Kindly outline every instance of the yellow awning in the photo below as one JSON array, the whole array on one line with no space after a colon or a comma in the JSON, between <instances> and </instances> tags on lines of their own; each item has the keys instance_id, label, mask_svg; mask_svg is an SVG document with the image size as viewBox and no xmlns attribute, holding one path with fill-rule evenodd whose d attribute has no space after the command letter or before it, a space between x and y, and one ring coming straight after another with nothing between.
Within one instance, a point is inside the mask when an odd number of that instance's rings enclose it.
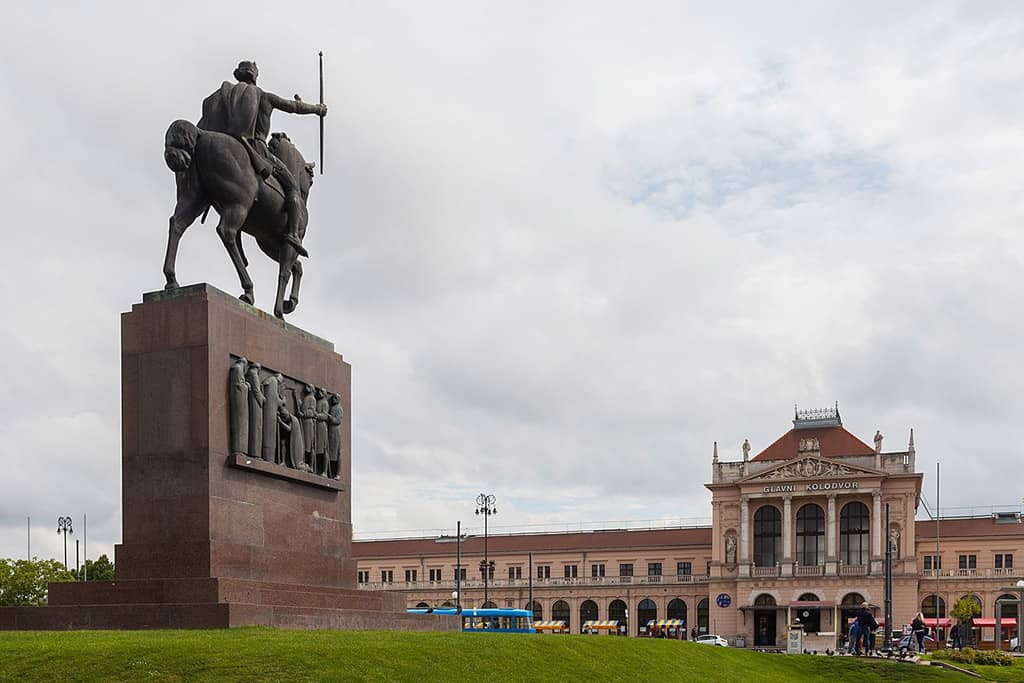
<instances>
[{"instance_id":1,"label":"yellow awning","mask_svg":"<svg viewBox=\"0 0 1024 683\"><path fill-rule=\"evenodd\" d=\"M618 628L618 620L588 620L583 623L583 629L588 628L602 630L607 629L609 630Z\"/></svg>"},{"instance_id":2,"label":"yellow awning","mask_svg":"<svg viewBox=\"0 0 1024 683\"><path fill-rule=\"evenodd\" d=\"M661 627L679 627L683 625L682 620L678 619L664 619L659 621L652 620L648 622L647 626L650 627L654 625Z\"/></svg>"},{"instance_id":3,"label":"yellow awning","mask_svg":"<svg viewBox=\"0 0 1024 683\"><path fill-rule=\"evenodd\" d=\"M537 630L563 630L566 626L565 621L559 620L548 620L544 621L535 621L533 627Z\"/></svg>"}]
</instances>

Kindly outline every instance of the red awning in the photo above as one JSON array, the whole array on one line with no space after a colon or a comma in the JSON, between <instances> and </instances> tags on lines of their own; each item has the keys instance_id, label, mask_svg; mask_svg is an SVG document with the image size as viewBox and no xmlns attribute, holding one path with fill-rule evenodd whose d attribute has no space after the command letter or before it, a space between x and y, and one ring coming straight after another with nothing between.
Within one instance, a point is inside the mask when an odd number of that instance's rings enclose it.
<instances>
[{"instance_id":1,"label":"red awning","mask_svg":"<svg viewBox=\"0 0 1024 683\"><path fill-rule=\"evenodd\" d=\"M952 620L949 618L939 618L937 626L941 628L949 628L952 624ZM926 626L932 627L936 627L936 618L925 618L924 621Z\"/></svg>"},{"instance_id":2,"label":"red awning","mask_svg":"<svg viewBox=\"0 0 1024 683\"><path fill-rule=\"evenodd\" d=\"M979 628L995 628L996 624L996 619L993 617L987 618L979 617L975 617L972 622L974 627ZM1016 627L1016 619L1012 617L1005 617L1001 619L1001 627L1005 628L1010 627Z\"/></svg>"}]
</instances>

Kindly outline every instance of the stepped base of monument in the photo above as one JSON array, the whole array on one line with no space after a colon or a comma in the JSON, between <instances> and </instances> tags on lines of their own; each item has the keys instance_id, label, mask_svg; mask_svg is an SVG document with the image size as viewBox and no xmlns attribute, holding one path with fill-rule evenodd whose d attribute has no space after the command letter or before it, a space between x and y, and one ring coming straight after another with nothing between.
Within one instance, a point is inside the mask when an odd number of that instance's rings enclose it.
<instances>
[{"instance_id":1,"label":"stepped base of monument","mask_svg":"<svg viewBox=\"0 0 1024 683\"><path fill-rule=\"evenodd\" d=\"M261 625L301 629L455 631L460 629L459 617L405 613L403 596L394 593L276 583L238 579L154 579L101 582L75 582L50 584L49 606L0 608L0 630L163 629L224 628Z\"/></svg>"}]
</instances>

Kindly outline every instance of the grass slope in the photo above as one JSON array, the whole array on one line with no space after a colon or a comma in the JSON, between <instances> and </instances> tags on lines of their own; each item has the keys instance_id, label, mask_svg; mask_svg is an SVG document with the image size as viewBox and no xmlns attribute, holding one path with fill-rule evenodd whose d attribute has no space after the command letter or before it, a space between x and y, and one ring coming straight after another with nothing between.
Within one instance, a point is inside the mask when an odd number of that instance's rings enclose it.
<instances>
[{"instance_id":1,"label":"grass slope","mask_svg":"<svg viewBox=\"0 0 1024 683\"><path fill-rule=\"evenodd\" d=\"M666 640L576 636L304 631L286 631L264 628L207 631L87 632L0 632L0 681L462 681L472 679L486 681L747 681L759 683L778 681L965 681L966 677L935 668L842 658L772 655Z\"/></svg>"}]
</instances>

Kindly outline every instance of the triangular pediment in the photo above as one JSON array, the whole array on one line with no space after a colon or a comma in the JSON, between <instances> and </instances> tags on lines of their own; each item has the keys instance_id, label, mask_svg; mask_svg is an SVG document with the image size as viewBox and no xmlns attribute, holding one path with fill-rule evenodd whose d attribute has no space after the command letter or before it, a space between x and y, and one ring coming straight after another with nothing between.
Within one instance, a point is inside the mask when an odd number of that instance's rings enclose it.
<instances>
[{"instance_id":1,"label":"triangular pediment","mask_svg":"<svg viewBox=\"0 0 1024 683\"><path fill-rule=\"evenodd\" d=\"M783 462L777 466L741 479L739 483L772 482L783 480L801 480L827 478L836 478L866 476L879 476L884 473L875 470L843 463L835 460L810 456L806 456L801 458Z\"/></svg>"}]
</instances>

